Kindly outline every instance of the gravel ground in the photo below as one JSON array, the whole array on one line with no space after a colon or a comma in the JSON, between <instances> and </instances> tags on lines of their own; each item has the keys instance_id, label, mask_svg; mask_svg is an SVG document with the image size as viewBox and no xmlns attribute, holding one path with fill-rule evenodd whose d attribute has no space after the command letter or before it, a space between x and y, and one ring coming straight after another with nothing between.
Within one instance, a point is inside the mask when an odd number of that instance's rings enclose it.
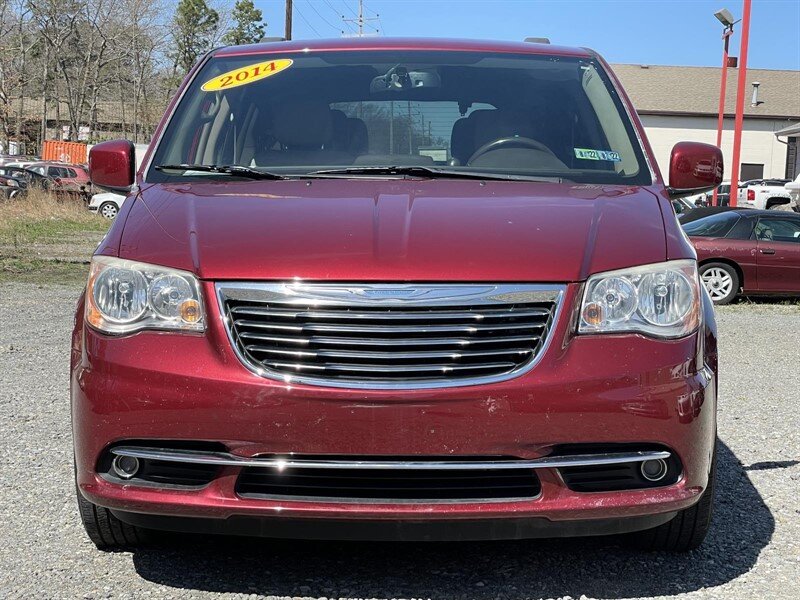
<instances>
[{"instance_id":1,"label":"gravel ground","mask_svg":"<svg viewBox=\"0 0 800 600\"><path fill-rule=\"evenodd\" d=\"M68 395L68 338L77 291L74 287L3 284L0 292L0 598L139 598L273 597L382 598L657 598L683 596L693 598L797 598L800 570L800 420L797 405L800 329L800 305L738 304L718 311L721 340L719 486L713 528L703 548L689 555L641 554L617 547L613 540L600 539L444 544L321 543L196 537L189 539L165 538L158 546L133 552L106 553L97 551L84 534L77 515L73 493Z\"/></svg>"}]
</instances>

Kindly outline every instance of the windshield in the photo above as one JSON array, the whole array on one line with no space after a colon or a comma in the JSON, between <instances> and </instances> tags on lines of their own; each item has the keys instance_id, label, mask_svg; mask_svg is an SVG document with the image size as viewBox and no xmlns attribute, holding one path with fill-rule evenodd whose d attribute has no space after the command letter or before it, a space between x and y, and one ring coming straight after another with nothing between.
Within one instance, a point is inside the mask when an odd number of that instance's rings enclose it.
<instances>
[{"instance_id":1,"label":"windshield","mask_svg":"<svg viewBox=\"0 0 800 600\"><path fill-rule=\"evenodd\" d=\"M592 60L569 57L440 51L349 51L215 57L205 64L186 90L159 143L146 176L147 181L175 181L187 177L217 178L243 175L243 171L155 169L170 165L239 166L292 177L327 169L354 176L376 176L373 167L423 166L447 176L457 170L463 175L498 174L557 178L584 183L650 184L650 176L631 122L602 68Z\"/></svg>"}]
</instances>

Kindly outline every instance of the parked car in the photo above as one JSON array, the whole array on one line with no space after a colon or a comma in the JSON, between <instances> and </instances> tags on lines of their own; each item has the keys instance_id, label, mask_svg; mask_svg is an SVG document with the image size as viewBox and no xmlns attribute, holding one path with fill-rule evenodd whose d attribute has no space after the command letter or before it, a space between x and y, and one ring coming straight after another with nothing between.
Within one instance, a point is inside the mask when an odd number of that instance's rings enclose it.
<instances>
[{"instance_id":1,"label":"parked car","mask_svg":"<svg viewBox=\"0 0 800 600\"><path fill-rule=\"evenodd\" d=\"M696 247L698 257L700 277L713 301L718 304L728 304L740 293L747 295L800 295L800 215L766 210L740 209L699 209L694 214L685 216L682 220L684 230Z\"/></svg>"},{"instance_id":2,"label":"parked car","mask_svg":"<svg viewBox=\"0 0 800 600\"><path fill-rule=\"evenodd\" d=\"M712 188L722 180L722 154L715 146L684 141L673 148L667 189L633 107L604 60L590 50L526 43L374 39L271 43L214 50L199 61L180 88L136 177L133 145L126 141L103 142L90 150L90 172L96 185L123 191L137 185L93 257L88 283L77 310L71 349L71 385L78 505L88 535L99 547L135 545L143 528L316 538L475 539L630 533L630 541L647 548L687 550L701 544L711 520L715 471L717 349L713 305L700 284L694 250L674 217L669 199ZM448 152L429 153L424 138L402 129L432 117ZM390 121L411 100L421 119Z\"/></svg>"},{"instance_id":3,"label":"parked car","mask_svg":"<svg viewBox=\"0 0 800 600\"><path fill-rule=\"evenodd\" d=\"M672 204L675 214L678 215L684 214L698 207L692 202L690 198L672 198Z\"/></svg>"},{"instance_id":4,"label":"parked car","mask_svg":"<svg viewBox=\"0 0 800 600\"><path fill-rule=\"evenodd\" d=\"M730 206L730 191L731 185L730 181L723 181L717 188L717 206ZM699 206L711 206L713 201L713 190L705 193L703 202L696 203Z\"/></svg>"},{"instance_id":5,"label":"parked car","mask_svg":"<svg viewBox=\"0 0 800 600\"><path fill-rule=\"evenodd\" d=\"M740 205L758 209L777 209L784 205L788 205L792 202L788 191L786 191L785 186L789 181L784 179L766 179L747 182L744 188L740 189L740 196L739 194Z\"/></svg>"},{"instance_id":6,"label":"parked car","mask_svg":"<svg viewBox=\"0 0 800 600\"><path fill-rule=\"evenodd\" d=\"M8 165L0 168L0 176L14 179L18 185L12 185L12 189L14 193L9 194L9 197L19 197L26 194L33 189L43 190L55 193L58 196L74 197L76 194L69 190L65 190L59 186L57 182L52 178L35 171L25 168Z\"/></svg>"},{"instance_id":7,"label":"parked car","mask_svg":"<svg viewBox=\"0 0 800 600\"><path fill-rule=\"evenodd\" d=\"M794 208L795 212L800 212L800 175L799 173L796 179L785 184L784 188L789 195L791 200L791 203Z\"/></svg>"},{"instance_id":8,"label":"parked car","mask_svg":"<svg viewBox=\"0 0 800 600\"><path fill-rule=\"evenodd\" d=\"M102 216L107 219L111 220L115 219L125 199L124 195L112 192L97 193L92 196L88 205L88 209Z\"/></svg>"},{"instance_id":9,"label":"parked car","mask_svg":"<svg viewBox=\"0 0 800 600\"><path fill-rule=\"evenodd\" d=\"M27 166L28 170L51 179L53 183L51 188L57 194L78 196L88 201L90 190L90 178L87 168L81 165L71 165L56 163L39 162Z\"/></svg>"},{"instance_id":10,"label":"parked car","mask_svg":"<svg viewBox=\"0 0 800 600\"><path fill-rule=\"evenodd\" d=\"M27 181L23 178L16 176L15 170L0 167L0 194L7 199L13 198L26 191L27 187Z\"/></svg>"}]
</instances>

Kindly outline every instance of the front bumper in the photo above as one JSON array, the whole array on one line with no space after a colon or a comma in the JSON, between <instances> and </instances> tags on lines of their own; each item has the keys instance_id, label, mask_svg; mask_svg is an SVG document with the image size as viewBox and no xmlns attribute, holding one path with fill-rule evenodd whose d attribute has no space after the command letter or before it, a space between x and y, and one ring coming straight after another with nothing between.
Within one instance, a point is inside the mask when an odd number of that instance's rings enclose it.
<instances>
[{"instance_id":1,"label":"front bumper","mask_svg":"<svg viewBox=\"0 0 800 600\"><path fill-rule=\"evenodd\" d=\"M240 532L242 523L263 523L250 531L303 536L304 523L322 520L333 527L334 537L346 537L338 523L360 525L365 537L380 537L380 522L403 537L430 536L413 532L424 523L435 526L458 522L472 531L467 537L505 537L614 532L655 526L697 501L707 485L716 430L715 360L703 355L713 343L713 330L673 341L658 341L635 335L573 337L570 316L580 289L568 285L562 317L555 327L552 341L537 367L525 375L496 384L425 390L350 390L287 384L255 376L237 360L220 320L211 318L205 335L142 332L125 338L107 337L84 326L79 305L72 347L72 404L78 489L90 501L115 511L121 519L165 528L188 529L187 518L203 530ZM678 456L684 470L676 484L657 488L609 492L571 492L555 468L537 469L542 491L532 499L428 503L241 498L234 490L240 467L226 466L208 486L193 490L121 485L97 474L97 462L109 445L131 440L198 440L222 443L230 454L242 457L276 454L367 456L507 456L533 460L546 455L559 444L657 444L668 448ZM218 314L212 285L206 285L207 314ZM442 538L441 529L435 529L431 537Z\"/></svg>"}]
</instances>

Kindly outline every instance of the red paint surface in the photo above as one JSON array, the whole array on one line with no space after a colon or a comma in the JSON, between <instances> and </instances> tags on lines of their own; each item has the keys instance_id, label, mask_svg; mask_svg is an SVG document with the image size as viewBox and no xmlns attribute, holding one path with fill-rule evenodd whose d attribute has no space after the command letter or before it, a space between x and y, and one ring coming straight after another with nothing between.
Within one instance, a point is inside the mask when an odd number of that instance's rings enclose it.
<instances>
[{"instance_id":1,"label":"red paint surface","mask_svg":"<svg viewBox=\"0 0 800 600\"><path fill-rule=\"evenodd\" d=\"M338 180L163 184L141 183L139 196L126 202L98 252L192 271L202 278L209 326L204 335L145 332L122 338L107 337L84 327L80 304L72 344L72 407L79 490L94 503L119 509L164 514L223 517L241 514L377 519L432 519L532 515L558 520L627 516L674 511L693 504L706 487L716 429L716 331L710 304L705 307L704 329L679 341L659 341L636 335L574 336L574 317L585 277L601 271L696 256L672 211L662 179L634 108L611 74L643 144L655 178L651 187L439 180ZM298 277L319 281L435 281L556 282L568 284L563 314L553 331L553 341L536 367L523 376L493 385L395 392L292 386L255 376L239 363L224 332L212 284L218 280L276 280ZM685 468L679 483L659 489L595 494L570 493L553 470L541 470L542 494L536 500L492 503L386 504L244 500L234 495L235 468L200 492L117 486L96 477L93 466L108 443L134 438L220 441L236 454L278 453L384 455L510 455L525 458L541 456L554 444L588 442L662 443L676 451ZM436 49L594 56L590 51L529 44L454 41L364 39L258 45L216 51L228 55L352 49Z\"/></svg>"},{"instance_id":2,"label":"red paint surface","mask_svg":"<svg viewBox=\"0 0 800 600\"><path fill-rule=\"evenodd\" d=\"M130 186L134 183L135 169L134 147L131 142L124 140L114 140L98 144L91 149L89 156L89 165L92 181L97 185L115 188L125 188Z\"/></svg>"},{"instance_id":3,"label":"red paint surface","mask_svg":"<svg viewBox=\"0 0 800 600\"><path fill-rule=\"evenodd\" d=\"M151 186L143 190L127 214L119 247L120 257L196 271L204 279L290 279L296 277L313 280L558 282L583 280L589 273L666 260L664 225L656 196L646 188L536 183L435 180L352 180L285 181L229 183L186 183Z\"/></svg>"}]
</instances>

